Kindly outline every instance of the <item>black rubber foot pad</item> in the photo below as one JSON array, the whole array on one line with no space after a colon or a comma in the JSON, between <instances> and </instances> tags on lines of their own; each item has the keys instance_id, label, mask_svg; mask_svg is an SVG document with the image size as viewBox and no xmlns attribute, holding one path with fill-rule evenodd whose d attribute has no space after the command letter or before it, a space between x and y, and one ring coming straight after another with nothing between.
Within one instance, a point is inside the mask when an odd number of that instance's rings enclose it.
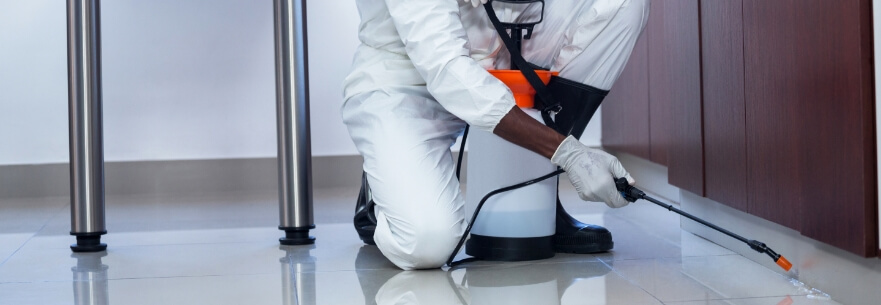
<instances>
[{"instance_id":1,"label":"black rubber foot pad","mask_svg":"<svg viewBox=\"0 0 881 305\"><path fill-rule=\"evenodd\" d=\"M613 248L613 244L597 245L599 244L587 244L583 245L554 245L554 251L558 253L586 254L591 254L598 253L607 252Z\"/></svg>"},{"instance_id":2,"label":"black rubber foot pad","mask_svg":"<svg viewBox=\"0 0 881 305\"><path fill-rule=\"evenodd\" d=\"M303 245L314 244L315 242L315 238L311 236L310 236L306 238L288 238L284 237L279 239L280 244L285 245Z\"/></svg>"},{"instance_id":3,"label":"black rubber foot pad","mask_svg":"<svg viewBox=\"0 0 881 305\"><path fill-rule=\"evenodd\" d=\"M279 239L280 244L285 245L307 245L315 243L315 237L309 235L308 229L298 229L296 230L285 230L285 237Z\"/></svg>"},{"instance_id":4,"label":"black rubber foot pad","mask_svg":"<svg viewBox=\"0 0 881 305\"><path fill-rule=\"evenodd\" d=\"M95 245L72 244L70 247L72 251L78 253L82 253L97 252L106 251L107 247L107 245L103 243L99 243Z\"/></svg>"},{"instance_id":5,"label":"black rubber foot pad","mask_svg":"<svg viewBox=\"0 0 881 305\"><path fill-rule=\"evenodd\" d=\"M99 252L107 250L107 245L103 243L100 243L101 235L102 233L84 233L86 234L76 236L77 243L71 245L71 250L76 253L91 252Z\"/></svg>"},{"instance_id":6,"label":"black rubber foot pad","mask_svg":"<svg viewBox=\"0 0 881 305\"><path fill-rule=\"evenodd\" d=\"M484 236L472 233L465 246L465 253L481 260L496 261L525 261L552 258L555 254L552 248L552 236L518 238L504 237Z\"/></svg>"},{"instance_id":7,"label":"black rubber foot pad","mask_svg":"<svg viewBox=\"0 0 881 305\"><path fill-rule=\"evenodd\" d=\"M611 232L603 228L596 226L587 226L575 231L570 231L561 233L558 225L558 233L553 236L553 247L555 252L562 253L588 254L606 252L612 249L614 245Z\"/></svg>"},{"instance_id":8,"label":"black rubber foot pad","mask_svg":"<svg viewBox=\"0 0 881 305\"><path fill-rule=\"evenodd\" d=\"M611 233L606 236L603 234L599 236L595 234L574 234L570 235L554 235L553 244L554 252L563 253L588 254L606 252L612 249L614 245L611 239Z\"/></svg>"}]
</instances>

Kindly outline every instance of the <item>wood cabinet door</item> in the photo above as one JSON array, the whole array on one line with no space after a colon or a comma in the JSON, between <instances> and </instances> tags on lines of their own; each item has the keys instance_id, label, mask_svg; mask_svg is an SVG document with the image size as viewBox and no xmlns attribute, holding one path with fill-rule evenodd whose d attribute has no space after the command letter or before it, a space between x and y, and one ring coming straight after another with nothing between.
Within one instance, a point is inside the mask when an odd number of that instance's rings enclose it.
<instances>
[{"instance_id":1,"label":"wood cabinet door","mask_svg":"<svg viewBox=\"0 0 881 305\"><path fill-rule=\"evenodd\" d=\"M649 131L648 63L646 35L644 31L636 43L627 64L616 82L605 99L601 108L602 118L602 140L603 146L614 151L630 153L645 159L651 159Z\"/></svg>"},{"instance_id":2,"label":"wood cabinet door","mask_svg":"<svg viewBox=\"0 0 881 305\"><path fill-rule=\"evenodd\" d=\"M699 195L704 195L704 184L700 57L699 0L664 0L653 1L647 27L649 63L649 90L652 161L667 165L669 183Z\"/></svg>"},{"instance_id":3,"label":"wood cabinet door","mask_svg":"<svg viewBox=\"0 0 881 305\"><path fill-rule=\"evenodd\" d=\"M744 103L746 112L747 184L750 193L748 207L750 213L798 230L804 235L864 256L874 256L877 249L877 205L874 136L874 95L872 85L871 9L869 0L743 0Z\"/></svg>"},{"instance_id":4,"label":"wood cabinet door","mask_svg":"<svg viewBox=\"0 0 881 305\"><path fill-rule=\"evenodd\" d=\"M744 94L743 37L742 0L703 0L701 4L701 44L704 148L705 166L705 188L707 197L748 213L747 167Z\"/></svg>"}]
</instances>

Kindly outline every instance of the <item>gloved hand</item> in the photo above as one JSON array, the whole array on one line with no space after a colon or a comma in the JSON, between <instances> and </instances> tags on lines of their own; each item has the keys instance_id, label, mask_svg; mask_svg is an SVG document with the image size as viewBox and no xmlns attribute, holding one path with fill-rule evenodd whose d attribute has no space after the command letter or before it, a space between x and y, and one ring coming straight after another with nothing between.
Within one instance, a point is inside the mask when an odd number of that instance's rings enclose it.
<instances>
[{"instance_id":1,"label":"gloved hand","mask_svg":"<svg viewBox=\"0 0 881 305\"><path fill-rule=\"evenodd\" d=\"M570 181L576 189L581 199L588 201L603 202L613 208L625 207L629 202L622 197L617 190L613 179L625 176L631 185L636 182L623 167L617 158L603 151L587 147L572 136L568 136L559 146L551 159L552 163L564 169L567 173Z\"/></svg>"},{"instance_id":2,"label":"gloved hand","mask_svg":"<svg viewBox=\"0 0 881 305\"><path fill-rule=\"evenodd\" d=\"M480 5L487 3L487 0L461 0L466 3L468 2L472 2L471 3L475 8L479 6Z\"/></svg>"}]
</instances>

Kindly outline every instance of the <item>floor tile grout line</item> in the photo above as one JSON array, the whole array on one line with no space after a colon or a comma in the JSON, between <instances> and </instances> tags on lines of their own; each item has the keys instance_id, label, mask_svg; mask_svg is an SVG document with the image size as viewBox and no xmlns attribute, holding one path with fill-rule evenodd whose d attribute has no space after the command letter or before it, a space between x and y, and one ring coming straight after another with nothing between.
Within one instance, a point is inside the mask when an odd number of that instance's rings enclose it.
<instances>
[{"instance_id":1,"label":"floor tile grout line","mask_svg":"<svg viewBox=\"0 0 881 305\"><path fill-rule=\"evenodd\" d=\"M706 286L693 276L689 274L685 273L682 274L691 279L695 282L702 284L700 285L702 286L708 290L713 292L720 296L723 296L722 292L721 292L716 289ZM723 299L736 299L738 298L734 298L726 297ZM756 296L759 297L776 297L774 296ZM747 259L750 263L755 263L750 260ZM790 295L801 295L799 294L787 294ZM764 266L760 265L758 266L765 268Z\"/></svg>"},{"instance_id":2,"label":"floor tile grout line","mask_svg":"<svg viewBox=\"0 0 881 305\"><path fill-rule=\"evenodd\" d=\"M673 305L685 303L690 303L704 301L718 301L741 300L753 300L773 298L782 297L805 297L808 295L792 294L785 294L783 295L757 296L753 297L720 298L716 299L711 298L711 299L682 300L662 302L662 304L669 305ZM830 301L834 301L834 299Z\"/></svg>"},{"instance_id":3,"label":"floor tile grout line","mask_svg":"<svg viewBox=\"0 0 881 305\"><path fill-rule=\"evenodd\" d=\"M246 276L274 275L274 273L243 273L239 274L217 274L195 275L162 276L148 277L132 277L110 278L105 279L108 281L131 280L137 280L141 279L145 280L156 279L164 279L187 278L214 277ZM33 281L4 282L0 282L0 285L5 284L34 284L57 283L68 283L79 282L72 280L37 280Z\"/></svg>"},{"instance_id":4,"label":"floor tile grout line","mask_svg":"<svg viewBox=\"0 0 881 305\"><path fill-rule=\"evenodd\" d=\"M607 260L602 258L598 258L604 262L610 261L614 262L619 261L631 261L650 260L665 259L688 258L712 257L736 256L743 256L734 252L730 254L723 254L701 255L674 256L647 257L643 258L631 258L614 259Z\"/></svg>"},{"instance_id":5,"label":"floor tile grout line","mask_svg":"<svg viewBox=\"0 0 881 305\"><path fill-rule=\"evenodd\" d=\"M258 272L256 273L245 273L223 274L186 275L157 276L133 277L107 278L108 281L129 280L140 280L163 279L188 278L215 277L232 277L251 276L278 275L274 272ZM303 274L322 274L345 273L356 273L361 270L373 272L382 271L397 271L402 272L405 270L388 268L389 269L352 269L330 270L318 271L320 270L304 271L298 273ZM30 284L53 283L67 283L78 282L73 280L31 280L29 281L0 281L0 285L7 284Z\"/></svg>"},{"instance_id":6,"label":"floor tile grout line","mask_svg":"<svg viewBox=\"0 0 881 305\"><path fill-rule=\"evenodd\" d=\"M656 300L663 305L664 303L661 299L656 296L637 283L632 280L628 277L624 276L623 274L619 272L619 270L603 261L600 261L604 264L609 268L610 268L610 271L616 274L627 281L627 282L641 290Z\"/></svg>"},{"instance_id":7,"label":"floor tile grout line","mask_svg":"<svg viewBox=\"0 0 881 305\"><path fill-rule=\"evenodd\" d=\"M689 275L685 274L688 277L693 280L707 291L711 291L723 298L713 299L708 300L712 300L745 299L766 298L771 298L781 296L805 296L808 294L792 294L778 295L762 296L739 298L735 298L725 297L718 291L712 288L705 285L696 279ZM615 268L610 266L615 273L624 278L630 283L638 287L650 295L654 297L663 304L667 304L656 296L648 291L640 285L632 280L628 277L621 273ZM672 302L684 302L701 301L699 300L681 300L677 301L669 301ZM756 264L766 269L770 269L766 267L747 259L751 263ZM734 254L732 255L720 255L723 256L743 256L738 254ZM656 260L654 259L636 259L639 260ZM608 262L603 261L604 264Z\"/></svg>"},{"instance_id":8,"label":"floor tile grout line","mask_svg":"<svg viewBox=\"0 0 881 305\"><path fill-rule=\"evenodd\" d=\"M639 229L648 235L653 237L666 243L681 249L682 247L681 242L677 245L665 237L653 232ZM636 228L640 228L637 222L632 221L628 218L619 216L617 215L613 215L621 221L625 222L632 225L632 227ZM683 232L691 233L686 231L684 231L681 227L677 230L680 234ZM713 243L718 246L724 248L720 245Z\"/></svg>"},{"instance_id":9,"label":"floor tile grout line","mask_svg":"<svg viewBox=\"0 0 881 305\"><path fill-rule=\"evenodd\" d=\"M32 233L30 237L26 240L8 256L0 262L0 267L1 267L20 251L28 243L44 229L45 229L48 224L59 214L63 211L66 205L60 204L56 209L55 213L49 217L43 223L34 233Z\"/></svg>"},{"instance_id":10,"label":"floor tile grout line","mask_svg":"<svg viewBox=\"0 0 881 305\"><path fill-rule=\"evenodd\" d=\"M641 285L630 278L619 272L614 267L610 266L614 272L620 276L625 279L630 283L638 287L642 290L656 299L663 304L665 304L663 300L662 300L657 296L647 290ZM690 276L685 275L694 280L694 282L698 284L702 287L709 291L711 291L723 298L715 299L709 299L712 300L717 300L734 299L732 298L727 298L723 296L720 292L710 287L708 287L699 281ZM675 302L680 302L701 301L699 300L684 300L680 301L672 301ZM776 297L774 296L760 296L763 297ZM643 259L646 260L653 260L651 259Z\"/></svg>"}]
</instances>

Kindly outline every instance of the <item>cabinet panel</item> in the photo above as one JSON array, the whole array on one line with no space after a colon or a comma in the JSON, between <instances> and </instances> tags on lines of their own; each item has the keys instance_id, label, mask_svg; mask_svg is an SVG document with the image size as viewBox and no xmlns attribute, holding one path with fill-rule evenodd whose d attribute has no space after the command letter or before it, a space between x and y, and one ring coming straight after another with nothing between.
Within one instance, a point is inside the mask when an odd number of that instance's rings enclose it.
<instances>
[{"instance_id":1,"label":"cabinet panel","mask_svg":"<svg viewBox=\"0 0 881 305\"><path fill-rule=\"evenodd\" d=\"M636 43L626 66L603 103L602 110L602 142L604 147L616 151L629 153L650 160L649 137L649 118L648 85L648 64L646 36L644 32Z\"/></svg>"},{"instance_id":2,"label":"cabinet panel","mask_svg":"<svg viewBox=\"0 0 881 305\"><path fill-rule=\"evenodd\" d=\"M706 197L744 211L748 211L747 198L747 168L744 93L742 0L703 0L701 4L701 62L702 66L705 166Z\"/></svg>"},{"instance_id":3,"label":"cabinet panel","mask_svg":"<svg viewBox=\"0 0 881 305\"><path fill-rule=\"evenodd\" d=\"M652 2L651 14L648 25L649 84L652 160L668 166L669 183L699 195L704 195L704 185L701 95L699 13L698 0L665 0Z\"/></svg>"},{"instance_id":4,"label":"cabinet panel","mask_svg":"<svg viewBox=\"0 0 881 305\"><path fill-rule=\"evenodd\" d=\"M802 88L811 79L801 78L798 73L803 60L795 54L799 45L796 33L801 25L795 15L789 12L791 1L743 0L744 30L745 97L747 136L749 203L750 213L794 229L799 230L804 181L807 172L803 173L798 159L805 156L800 142L802 101L809 102L810 98L802 93Z\"/></svg>"},{"instance_id":5,"label":"cabinet panel","mask_svg":"<svg viewBox=\"0 0 881 305\"><path fill-rule=\"evenodd\" d=\"M745 91L749 200L749 212L753 214L799 230L802 234L858 254L870 256L877 250L875 171L873 131L873 94L871 86L871 32L869 0L826 1L820 0L744 0L744 35Z\"/></svg>"},{"instance_id":6,"label":"cabinet panel","mask_svg":"<svg viewBox=\"0 0 881 305\"><path fill-rule=\"evenodd\" d=\"M649 125L651 161L668 167L668 150L671 144L671 137L673 120L672 97L672 90L667 83L660 83L672 73L665 50L668 46L664 43L667 30L665 28L667 15L666 10L670 8L662 2L656 1L651 4L651 11L645 29L647 40L648 55L649 107Z\"/></svg>"}]
</instances>

